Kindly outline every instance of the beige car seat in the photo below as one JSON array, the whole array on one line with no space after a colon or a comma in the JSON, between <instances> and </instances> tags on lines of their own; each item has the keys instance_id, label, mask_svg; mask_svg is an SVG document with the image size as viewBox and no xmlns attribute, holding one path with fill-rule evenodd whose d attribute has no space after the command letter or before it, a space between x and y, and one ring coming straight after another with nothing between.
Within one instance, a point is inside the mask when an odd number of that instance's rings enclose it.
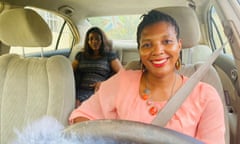
<instances>
[{"instance_id":1,"label":"beige car seat","mask_svg":"<svg viewBox=\"0 0 240 144\"><path fill-rule=\"evenodd\" d=\"M70 113L74 108L75 101L74 78L71 63L68 59L63 56L53 56L49 58L27 58L14 54L6 54L1 56L0 57L0 143L3 144L11 143L16 138L15 129L20 130L33 121L41 118L46 115L55 117L59 121L66 126L68 123L68 117ZM34 10L18 8L7 10L0 15L0 40L4 43L11 46L16 46L28 48L41 47L45 47L51 44L52 38L51 32L48 26L42 18Z\"/></svg>"},{"instance_id":2,"label":"beige car seat","mask_svg":"<svg viewBox=\"0 0 240 144\"><path fill-rule=\"evenodd\" d=\"M180 38L182 39L183 43L182 47L185 49L195 47L193 46L198 47L199 50L202 46L198 46L198 41L199 43L201 32L200 34L200 29L198 20L196 15L191 8L185 7L169 7L167 8L160 8L157 10L167 13L176 19L177 23L179 24L180 30ZM225 115L226 135L225 133L226 144L229 144L230 140L229 132L229 128L228 115L227 108L225 100L224 95L222 84L217 72L216 71L212 66L207 73L203 78L202 81L210 84L214 87L215 87L219 94L221 98L224 105L225 111ZM180 73L187 76L191 76L198 69L202 63L198 63L194 61L192 64L188 64L182 65L182 66L179 72ZM125 67L127 69L140 69L140 62L138 61L133 61L128 63ZM206 45L202 47L206 48ZM207 60L205 58L203 61Z\"/></svg>"}]
</instances>

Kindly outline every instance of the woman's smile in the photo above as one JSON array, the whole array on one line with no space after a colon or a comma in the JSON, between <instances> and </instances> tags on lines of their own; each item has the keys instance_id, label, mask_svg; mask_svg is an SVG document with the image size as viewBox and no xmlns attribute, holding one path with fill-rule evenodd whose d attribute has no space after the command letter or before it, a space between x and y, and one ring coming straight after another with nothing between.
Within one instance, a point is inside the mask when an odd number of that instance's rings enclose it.
<instances>
[{"instance_id":1,"label":"woman's smile","mask_svg":"<svg viewBox=\"0 0 240 144\"><path fill-rule=\"evenodd\" d=\"M152 63L154 67L163 67L166 63L167 65L168 59L169 58L163 58L165 59L160 59L152 60L151 63Z\"/></svg>"}]
</instances>

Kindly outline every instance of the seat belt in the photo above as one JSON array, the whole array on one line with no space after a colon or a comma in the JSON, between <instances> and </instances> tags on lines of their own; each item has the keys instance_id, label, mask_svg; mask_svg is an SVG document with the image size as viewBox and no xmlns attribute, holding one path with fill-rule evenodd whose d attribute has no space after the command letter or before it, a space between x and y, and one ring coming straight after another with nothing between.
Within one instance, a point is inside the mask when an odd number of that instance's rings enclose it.
<instances>
[{"instance_id":1,"label":"seat belt","mask_svg":"<svg viewBox=\"0 0 240 144\"><path fill-rule=\"evenodd\" d=\"M214 51L214 52L203 65L201 65L199 69L193 74L190 77L186 83L176 92L174 96L171 97L164 107L157 115L153 120L151 123L154 125L160 126L164 127L167 123L172 117L182 104L191 92L196 85L203 77L209 69L213 63L220 54L220 53L223 49L227 43L226 41L220 48Z\"/></svg>"}]
</instances>

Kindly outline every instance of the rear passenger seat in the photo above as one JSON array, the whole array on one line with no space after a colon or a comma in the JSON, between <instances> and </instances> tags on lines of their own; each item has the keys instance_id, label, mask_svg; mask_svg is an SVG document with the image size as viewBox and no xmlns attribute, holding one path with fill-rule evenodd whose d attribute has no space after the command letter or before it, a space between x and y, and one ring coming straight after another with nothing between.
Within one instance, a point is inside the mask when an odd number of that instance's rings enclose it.
<instances>
[{"instance_id":1,"label":"rear passenger seat","mask_svg":"<svg viewBox=\"0 0 240 144\"><path fill-rule=\"evenodd\" d=\"M182 63L183 65L188 64L193 64L205 62L211 56L212 52L212 50L206 45L197 45L190 48L183 48L182 51ZM120 60L125 67L129 67L129 64L133 61L138 61L140 60L138 51L137 46L138 45L132 44L127 44L125 45L123 44L115 45L113 45L113 50L115 50L119 56ZM122 47L122 48L120 47L121 45Z\"/></svg>"},{"instance_id":2,"label":"rear passenger seat","mask_svg":"<svg viewBox=\"0 0 240 144\"><path fill-rule=\"evenodd\" d=\"M129 64L134 61L138 61L140 60L138 51L136 43L127 41L112 41L113 51L115 51L116 52L118 56L120 61L124 67L129 67ZM190 48L182 48L182 64L194 64L204 62L209 58L212 53L212 50L206 45L197 45ZM69 57L70 61L73 61L77 52L82 51L84 51L83 50L82 46L76 45L73 49Z\"/></svg>"},{"instance_id":3,"label":"rear passenger seat","mask_svg":"<svg viewBox=\"0 0 240 144\"><path fill-rule=\"evenodd\" d=\"M137 43L136 43L132 41L114 41L112 42L113 50L116 51L117 55L118 55L121 62L124 67L128 62L137 60L137 61L139 60L139 56L137 47Z\"/></svg>"},{"instance_id":4,"label":"rear passenger seat","mask_svg":"<svg viewBox=\"0 0 240 144\"><path fill-rule=\"evenodd\" d=\"M123 66L127 64L129 62L135 60L139 60L139 56L137 46L137 44L131 41L111 41L112 45L112 50L116 52L119 58L119 59ZM77 45L72 49L72 51L69 57L69 60L72 61L74 60L76 55L79 51L83 51L83 46Z\"/></svg>"}]
</instances>

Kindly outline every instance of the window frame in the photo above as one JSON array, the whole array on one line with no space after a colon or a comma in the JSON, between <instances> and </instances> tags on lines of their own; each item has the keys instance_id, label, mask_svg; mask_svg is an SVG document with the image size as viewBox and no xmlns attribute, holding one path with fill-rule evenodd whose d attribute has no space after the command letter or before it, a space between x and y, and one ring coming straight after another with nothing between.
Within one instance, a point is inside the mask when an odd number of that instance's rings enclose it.
<instances>
[{"instance_id":1,"label":"window frame","mask_svg":"<svg viewBox=\"0 0 240 144\"><path fill-rule=\"evenodd\" d=\"M50 29L53 35L55 35L55 37L53 36L53 38L51 45L43 49L45 50L43 50L44 56L43 54L44 58L46 56L47 57L58 54L67 56L67 58L70 54L72 50L74 45L75 45L79 38L79 35L77 30L75 26L69 21L64 17L60 15L50 11L33 7L25 7L25 8L34 10L35 11L40 15L49 26ZM41 47L32 49L17 47L10 47L10 53L16 53L20 55L23 55L29 57L38 57L42 56L42 52ZM61 48L61 43L64 39L64 31L67 27L68 30L68 34L71 38L68 44L66 45L70 45L65 48ZM57 22L57 27L52 27L53 24L54 26L54 20L48 20L53 18L52 17L56 18L59 20L61 20L61 22ZM12 48L12 52L11 51Z\"/></svg>"},{"instance_id":2,"label":"window frame","mask_svg":"<svg viewBox=\"0 0 240 144\"><path fill-rule=\"evenodd\" d=\"M214 5L210 6L207 14L208 28L209 30L208 31L210 44L213 51L215 50L220 46L217 44L217 40L218 40L221 46L222 45L223 45L225 41L224 39L228 40L227 36L225 34L223 30L222 32L216 22L216 18L217 18L219 17L214 18L213 15L213 13L214 9L218 17L218 14L214 6L212 6ZM226 54L234 55L232 53L232 51L230 47L228 43L223 49L223 53ZM214 35L214 30L216 33L216 35ZM222 24L221 22L221 25L223 28ZM217 39L216 38L217 36ZM227 50L228 49L230 50Z\"/></svg>"}]
</instances>

